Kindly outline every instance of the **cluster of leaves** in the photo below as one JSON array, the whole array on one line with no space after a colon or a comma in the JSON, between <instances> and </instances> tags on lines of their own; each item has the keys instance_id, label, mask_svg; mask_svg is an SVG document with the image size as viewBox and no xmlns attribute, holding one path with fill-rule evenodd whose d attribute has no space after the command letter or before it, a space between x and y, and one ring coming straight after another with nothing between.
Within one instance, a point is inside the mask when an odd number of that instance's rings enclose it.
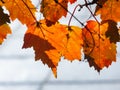
<instances>
[{"instance_id":1,"label":"cluster of leaves","mask_svg":"<svg viewBox=\"0 0 120 90\"><path fill-rule=\"evenodd\" d=\"M116 43L120 41L119 30L116 23L120 21L120 13L119 9L120 9L119 3L120 5L120 0L94 0L90 1L84 0L85 2L83 5L77 4L72 14L68 9L68 3L73 4L78 0L42 0L40 3L40 10L38 11L36 7L32 4L31 0L0 0L0 43L2 43L7 34L10 34L11 32L10 28L8 24L11 21L15 21L13 20L18 19L22 24L26 24L28 28L25 34L23 48L28 48L33 47L35 51L35 60L41 60L43 63L48 65L52 70L56 78L57 74L57 67L61 57L64 56L64 58L70 61L74 61L76 59L80 61L81 59L81 51L83 48L83 53L85 54L85 58L88 62L90 66L94 66L95 68L98 72L105 67L107 67L111 65L112 61L116 61ZM88 20L86 25L85 25L79 20L74 15L76 8L83 9L81 8L86 7L90 12L94 20ZM58 22L58 21L62 16L66 17L67 13L71 15L69 22L67 25L63 25ZM81 28L77 26L70 26L70 23L72 18L74 18L85 28ZM40 12L44 15L44 19L38 21L36 18L35 14L36 12ZM94 4L96 5L95 10L95 12L92 12L89 6ZM3 7L4 7L9 11L9 15L4 13ZM100 15L101 21L100 23L95 16Z\"/></svg>"}]
</instances>

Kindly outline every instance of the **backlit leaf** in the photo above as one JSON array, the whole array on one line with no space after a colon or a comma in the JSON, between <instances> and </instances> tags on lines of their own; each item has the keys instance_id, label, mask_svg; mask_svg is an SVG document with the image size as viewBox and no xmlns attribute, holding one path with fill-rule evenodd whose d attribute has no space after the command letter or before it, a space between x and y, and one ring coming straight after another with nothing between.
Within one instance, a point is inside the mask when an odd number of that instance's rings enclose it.
<instances>
[{"instance_id":1,"label":"backlit leaf","mask_svg":"<svg viewBox=\"0 0 120 90\"><path fill-rule=\"evenodd\" d=\"M90 65L90 66L94 66L97 71L100 71L102 68L107 67L110 65L111 65L112 61L116 61L116 45L115 43L111 43L109 39L110 38L107 38L105 34L106 32L109 28L108 29L109 21L107 24L107 22L100 25L97 22L93 21L88 21L87 26L86 25L87 29L85 28L83 29L84 47L85 58L87 58ZM91 32L92 34L89 33Z\"/></svg>"},{"instance_id":2,"label":"backlit leaf","mask_svg":"<svg viewBox=\"0 0 120 90\"><path fill-rule=\"evenodd\" d=\"M41 5L41 10L40 10L42 14L43 12L43 15L47 21L47 25L49 23L48 27L49 26L51 25L49 24L55 24L62 16L66 16L67 14L67 10L66 12L67 8L68 0L56 0L56 3L55 0L42 0Z\"/></svg>"},{"instance_id":3,"label":"backlit leaf","mask_svg":"<svg viewBox=\"0 0 120 90\"><path fill-rule=\"evenodd\" d=\"M43 20L42 19L39 23L35 23L29 26L24 38L24 43L23 48L26 48L33 47L35 51L35 59L37 60L41 59L41 60L43 63L48 65L53 71L53 72L56 77L56 69L61 56L60 52L58 52L58 51L55 47L54 48L50 42L47 42L50 40L48 39L52 37L56 38L55 37L54 35L58 35L53 33L57 31L58 33L60 29L65 28L59 25L60 24L53 26L55 27L48 27L45 25L45 21ZM59 33L57 39L59 39L59 35L60 35ZM60 39L62 39L62 36L60 36ZM59 43L61 42L56 42Z\"/></svg>"}]
</instances>

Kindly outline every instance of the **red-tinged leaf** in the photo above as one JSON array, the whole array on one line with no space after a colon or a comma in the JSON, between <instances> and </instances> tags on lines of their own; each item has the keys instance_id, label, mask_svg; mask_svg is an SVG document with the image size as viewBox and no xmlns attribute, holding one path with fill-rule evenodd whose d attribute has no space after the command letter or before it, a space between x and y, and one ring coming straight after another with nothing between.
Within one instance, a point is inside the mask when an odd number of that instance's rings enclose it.
<instances>
[{"instance_id":1,"label":"red-tinged leaf","mask_svg":"<svg viewBox=\"0 0 120 90\"><path fill-rule=\"evenodd\" d=\"M78 0L68 0L72 5L74 3Z\"/></svg>"},{"instance_id":2,"label":"red-tinged leaf","mask_svg":"<svg viewBox=\"0 0 120 90\"><path fill-rule=\"evenodd\" d=\"M104 20L113 20L117 22L120 21L120 10L119 12L120 8L120 0L99 0L98 2L99 4L96 9L95 14L96 12L96 15L100 14L101 15L101 19ZM101 5L102 5L102 7L98 6Z\"/></svg>"},{"instance_id":3,"label":"red-tinged leaf","mask_svg":"<svg viewBox=\"0 0 120 90\"><path fill-rule=\"evenodd\" d=\"M28 24L26 25L30 24L30 23L35 21L35 17L34 19L35 15L36 9L31 2L31 0L3 0L4 2L2 5L6 7L7 10L9 11L11 19L14 20L18 18L23 24Z\"/></svg>"},{"instance_id":4,"label":"red-tinged leaf","mask_svg":"<svg viewBox=\"0 0 120 90\"><path fill-rule=\"evenodd\" d=\"M111 43L109 38L107 38L105 34L108 29L109 29L108 26L109 28L109 23L107 22L100 25L97 22L93 21L88 21L86 28L83 29L84 47L85 58L87 58L90 65L90 66L94 66L97 71L99 71L105 67L109 67L107 66L111 65L112 61L116 61L116 45L115 43Z\"/></svg>"},{"instance_id":5,"label":"red-tinged leaf","mask_svg":"<svg viewBox=\"0 0 120 90\"><path fill-rule=\"evenodd\" d=\"M6 37L8 35L6 34L11 34L11 30L9 26L6 24L4 24L0 26L0 44L2 44L2 43Z\"/></svg>"},{"instance_id":6,"label":"red-tinged leaf","mask_svg":"<svg viewBox=\"0 0 120 90\"><path fill-rule=\"evenodd\" d=\"M42 14L43 12L43 15L47 21L48 26L49 26L56 23L62 16L66 16L67 14L67 8L68 0L42 0L41 5L41 10L40 10Z\"/></svg>"}]
</instances>

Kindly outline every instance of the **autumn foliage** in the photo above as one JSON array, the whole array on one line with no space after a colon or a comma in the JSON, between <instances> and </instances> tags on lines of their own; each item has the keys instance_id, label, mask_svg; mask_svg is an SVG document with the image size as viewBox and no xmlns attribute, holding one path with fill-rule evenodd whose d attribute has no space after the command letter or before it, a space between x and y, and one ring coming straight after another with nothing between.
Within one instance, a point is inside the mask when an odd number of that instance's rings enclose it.
<instances>
[{"instance_id":1,"label":"autumn foliage","mask_svg":"<svg viewBox=\"0 0 120 90\"><path fill-rule=\"evenodd\" d=\"M71 3L72 4L80 0L36 0L36 1L40 1L38 7L37 7L33 4L31 0L0 0L0 43L1 45L7 35L7 34L11 34L11 30L9 24L10 23L16 19L18 19L22 24L26 24L27 28L27 30L24 37L24 41L23 48L28 48L33 47L33 48L35 52L35 60L41 60L43 63L48 65L51 69L56 77L57 77L57 68L58 64L60 61L61 57L63 57L68 60L71 61L77 60L81 61L82 53L81 55L83 49L84 57L85 60L86 58L91 68L92 65L98 72L105 67L108 67L114 61L116 61L116 43L119 42L120 38L119 33L119 29L117 25L120 20L120 0L94 0L90 1L88 0L84 0L84 4L79 4L75 6L73 11L69 11L68 7ZM74 14L78 7L79 11L78 9L79 13L83 7L87 8L91 15L89 19L84 23L82 23ZM67 13L71 15L70 19L68 20L69 22L64 25L59 22L60 19L67 16ZM71 19L73 18L82 26L71 26ZM36 17L36 11L38 14L38 12L43 15L44 19L39 19L39 21ZM90 5L95 5L95 11L94 13L91 9ZM7 9L9 13L10 14L5 14L3 7ZM100 16L101 21L96 17Z\"/></svg>"}]
</instances>

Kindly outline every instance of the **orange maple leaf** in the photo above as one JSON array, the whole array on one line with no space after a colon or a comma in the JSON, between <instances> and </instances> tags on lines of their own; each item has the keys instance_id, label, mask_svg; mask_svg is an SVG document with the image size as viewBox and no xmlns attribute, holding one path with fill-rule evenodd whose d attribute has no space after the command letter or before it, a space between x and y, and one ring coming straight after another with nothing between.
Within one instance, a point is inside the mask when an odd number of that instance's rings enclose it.
<instances>
[{"instance_id":1,"label":"orange maple leaf","mask_svg":"<svg viewBox=\"0 0 120 90\"><path fill-rule=\"evenodd\" d=\"M68 0L55 0L57 1L53 0L42 0L41 5L41 10L40 10L43 14L43 15L47 21L48 24L50 24L50 25L47 26L50 26L52 24L55 24L62 16L66 16L67 14L67 10L66 12L67 8Z\"/></svg>"},{"instance_id":2,"label":"orange maple leaf","mask_svg":"<svg viewBox=\"0 0 120 90\"><path fill-rule=\"evenodd\" d=\"M95 14L96 12L96 15L100 14L101 15L101 19L104 20L113 20L117 22L118 21L120 21L120 10L119 12L120 8L120 0L99 0L98 2L99 4L96 9ZM101 5L102 5L102 7L98 6Z\"/></svg>"},{"instance_id":3,"label":"orange maple leaf","mask_svg":"<svg viewBox=\"0 0 120 90\"><path fill-rule=\"evenodd\" d=\"M1 4L3 5L1 6L5 6L9 12L10 14L11 19L14 20L18 18L23 24L28 24L26 25L30 24L30 23L35 21L35 15L36 9L32 3L31 4L31 0L2 0L5 2Z\"/></svg>"},{"instance_id":4,"label":"orange maple leaf","mask_svg":"<svg viewBox=\"0 0 120 90\"><path fill-rule=\"evenodd\" d=\"M47 27L45 24L45 20L41 20L40 22L36 23L35 23L32 25L28 26L28 29L25 35L24 39L24 43L23 48L26 48L33 47L35 51L35 59L37 60L41 59L41 61L45 64L46 64L52 69L55 76L57 76L56 73L56 69L61 56L60 52L58 52L56 48L52 46L48 39L52 37L54 37L55 40L54 32L58 31L57 32L61 29L63 29L61 28L63 27L58 24L53 27ZM62 39L62 36L59 37ZM57 35L59 36L58 32ZM58 42L56 43L61 43L59 42Z\"/></svg>"},{"instance_id":5,"label":"orange maple leaf","mask_svg":"<svg viewBox=\"0 0 120 90\"><path fill-rule=\"evenodd\" d=\"M109 22L106 22L99 25L96 21L94 21L90 20L89 22L88 20L88 24L87 22L86 28L83 29L84 46L84 48L85 58L87 58L90 65L90 66L94 66L97 71L100 71L102 68L107 67L110 65L111 65L112 61L116 61L116 43L110 42L110 41L109 37L106 37L105 33L106 33L109 28L108 29L109 25ZM91 31L91 35L90 33Z\"/></svg>"}]
</instances>

